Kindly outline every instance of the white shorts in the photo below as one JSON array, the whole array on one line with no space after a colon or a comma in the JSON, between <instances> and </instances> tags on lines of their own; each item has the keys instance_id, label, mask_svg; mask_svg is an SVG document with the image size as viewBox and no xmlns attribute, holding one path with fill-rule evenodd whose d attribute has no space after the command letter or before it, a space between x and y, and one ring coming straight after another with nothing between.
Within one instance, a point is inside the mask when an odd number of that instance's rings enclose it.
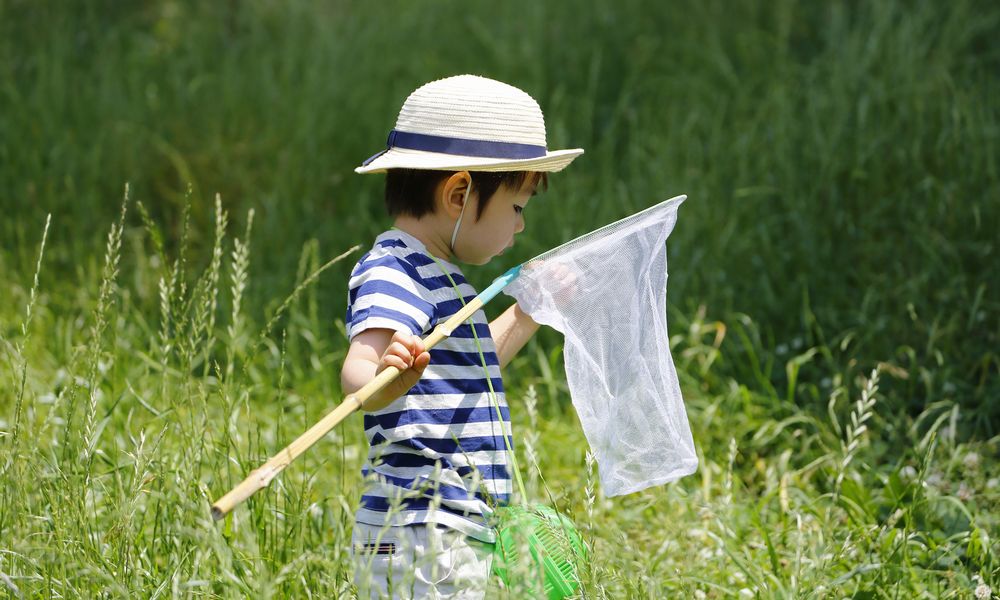
<instances>
[{"instance_id":1,"label":"white shorts","mask_svg":"<svg viewBox=\"0 0 1000 600\"><path fill-rule=\"evenodd\" d=\"M355 522L352 537L352 553L354 565L354 581L360 598L386 598L483 599L491 574L493 546L450 529L432 524L391 527L381 527Z\"/></svg>"}]
</instances>

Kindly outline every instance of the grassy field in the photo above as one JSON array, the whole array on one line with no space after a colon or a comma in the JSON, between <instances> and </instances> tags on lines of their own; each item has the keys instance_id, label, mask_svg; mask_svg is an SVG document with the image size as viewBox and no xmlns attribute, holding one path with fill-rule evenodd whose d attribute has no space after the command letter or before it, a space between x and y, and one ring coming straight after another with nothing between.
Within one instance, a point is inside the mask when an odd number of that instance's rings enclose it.
<instances>
[{"instance_id":1,"label":"grassy field","mask_svg":"<svg viewBox=\"0 0 1000 600\"><path fill-rule=\"evenodd\" d=\"M407 92L429 79L470 71L508 81L536 96L545 111L550 146L588 150L526 213L528 228L512 253L468 275L479 286L510 266L578 234L682 192L689 195L669 243L671 343L701 461L695 476L622 498L604 498L565 387L559 335L544 330L504 372L521 461L532 499L552 499L583 531L592 550L582 583L587 598L989 598L1000 592L1000 259L1000 9L992 2L639 2L378 3L234 2L65 3L0 0L0 482L0 597L338 597L352 594L347 548L366 446L357 420L338 428L229 519L213 524L207 505L338 402L347 272L387 222L380 202L381 178L355 176L352 167L379 148Z\"/></svg>"}]
</instances>

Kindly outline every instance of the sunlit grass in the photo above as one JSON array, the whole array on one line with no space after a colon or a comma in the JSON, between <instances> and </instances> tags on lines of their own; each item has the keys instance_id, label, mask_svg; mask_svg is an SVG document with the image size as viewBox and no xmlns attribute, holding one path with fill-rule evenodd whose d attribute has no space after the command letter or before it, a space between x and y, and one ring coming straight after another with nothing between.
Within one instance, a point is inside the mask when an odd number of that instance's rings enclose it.
<instances>
[{"instance_id":1,"label":"sunlit grass","mask_svg":"<svg viewBox=\"0 0 1000 600\"><path fill-rule=\"evenodd\" d=\"M226 211L218 204L216 240L203 267L193 258L185 266L193 285L169 284L181 262L166 260L140 277L118 269L123 245L149 254L132 258L138 269L152 269L156 224L134 231L138 244L121 244L121 223L111 225L104 267L89 287L90 312L56 315L30 303L23 329L4 341L10 374L4 388L16 392L19 375L25 384L16 429L5 423L1 527L5 535L0 565L7 591L19 596L125 597L154 595L259 596L337 596L351 593L349 534L360 487L359 466L367 450L359 428L352 420L333 432L263 491L218 524L211 520L208 505L340 400L333 382L345 344L317 348L317 329L309 317L320 261L306 245L297 285L271 317L239 309L240 287L249 287L254 242L249 228L230 242L225 231ZM956 404L932 406L915 420L881 412L879 383L890 375L877 369L857 382L830 379L827 412L818 414L788 402L783 390L760 393L719 372L726 359L724 339L730 329L697 313L694 319L675 314L672 342L701 459L700 471L682 481L618 499L604 498L581 431L568 405L559 360L552 361L536 343L507 370L518 444L531 498L553 504L576 522L592 550L581 572L587 597L762 597L841 596L970 597L976 575L996 587L998 471L986 457L997 453L997 440L965 445L956 438L961 415ZM136 292L125 280L141 281L160 291L160 315L144 314L128 301ZM71 360L61 363L40 332L70 329ZM212 285L235 287L209 328L200 306L218 296ZM752 340L754 323L744 318L740 326ZM35 284L26 297L43 298Z\"/></svg>"}]
</instances>

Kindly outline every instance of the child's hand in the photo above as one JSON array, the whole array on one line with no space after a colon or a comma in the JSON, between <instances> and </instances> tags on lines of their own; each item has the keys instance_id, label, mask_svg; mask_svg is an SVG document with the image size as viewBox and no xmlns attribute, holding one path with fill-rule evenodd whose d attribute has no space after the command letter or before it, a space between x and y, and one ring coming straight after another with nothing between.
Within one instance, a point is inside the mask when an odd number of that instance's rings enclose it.
<instances>
[{"instance_id":1,"label":"child's hand","mask_svg":"<svg viewBox=\"0 0 1000 600\"><path fill-rule=\"evenodd\" d=\"M400 375L380 392L379 396L381 400L390 402L406 393L419 380L430 361L430 354L426 350L422 339L418 336L395 332L389 345L379 360L376 375L389 367L395 367L401 371Z\"/></svg>"},{"instance_id":2,"label":"child's hand","mask_svg":"<svg viewBox=\"0 0 1000 600\"><path fill-rule=\"evenodd\" d=\"M555 306L562 307L569 305L577 298L580 292L579 269L571 259L557 259L546 261L531 261L526 266L536 280L542 282L539 287L544 294L551 298Z\"/></svg>"},{"instance_id":3,"label":"child's hand","mask_svg":"<svg viewBox=\"0 0 1000 600\"><path fill-rule=\"evenodd\" d=\"M550 288L559 294L556 298L558 304L565 304L571 302L577 297L579 290L577 271L574 264L572 265L560 262L549 266L549 273L554 283Z\"/></svg>"}]
</instances>

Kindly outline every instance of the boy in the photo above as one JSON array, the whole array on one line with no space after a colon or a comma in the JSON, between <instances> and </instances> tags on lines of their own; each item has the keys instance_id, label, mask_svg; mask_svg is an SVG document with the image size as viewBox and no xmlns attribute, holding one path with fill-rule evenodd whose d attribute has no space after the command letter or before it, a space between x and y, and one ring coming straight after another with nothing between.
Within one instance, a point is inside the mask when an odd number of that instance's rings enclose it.
<instances>
[{"instance_id":1,"label":"boy","mask_svg":"<svg viewBox=\"0 0 1000 600\"><path fill-rule=\"evenodd\" d=\"M514 87L482 77L464 75L431 82L414 91L405 101L385 149L355 170L360 173L386 172L386 203L395 227L377 237L372 250L357 263L350 280L347 322L351 345L342 370L343 391L353 393L390 365L403 371L393 384L365 404L365 431L371 448L364 473L369 483L356 516L352 545L355 563L355 582L362 596L482 598L489 577L495 532L487 524L493 505L507 502L512 490L505 439L511 432L500 371L539 327L515 304L489 324L481 310L428 353L420 340L477 294L455 263L484 264L513 245L514 236L525 228L522 214L537 186L547 183L547 173L561 170L583 150L547 151L543 114L531 96Z\"/></svg>"}]
</instances>

